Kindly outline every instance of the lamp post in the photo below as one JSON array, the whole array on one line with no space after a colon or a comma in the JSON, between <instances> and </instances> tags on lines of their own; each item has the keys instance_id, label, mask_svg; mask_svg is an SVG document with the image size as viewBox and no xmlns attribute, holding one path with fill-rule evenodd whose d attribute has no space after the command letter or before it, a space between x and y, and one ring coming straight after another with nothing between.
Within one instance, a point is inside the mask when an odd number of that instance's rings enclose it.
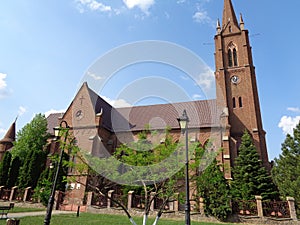
<instances>
[{"instance_id":1,"label":"lamp post","mask_svg":"<svg viewBox=\"0 0 300 225\"><path fill-rule=\"evenodd\" d=\"M187 115L186 110L184 110L182 116L181 116L178 118L177 119L178 121L183 134L185 134L185 138L186 144L185 142L186 151L185 170L185 183L186 193L185 212L185 225L190 225L190 204L189 193L190 195L189 186L189 165L188 146L188 125L189 119Z\"/></svg>"},{"instance_id":2,"label":"lamp post","mask_svg":"<svg viewBox=\"0 0 300 225\"><path fill-rule=\"evenodd\" d=\"M61 149L59 161L57 167L53 184L47 207L46 215L44 221L44 225L50 225L50 223L53 207L57 181L60 170L61 165L63 156L64 148L67 139L69 128L69 127L66 121L62 120L59 127L55 127L54 130L54 134L57 139L60 138L60 132L62 129L66 129L63 146ZM62 126L64 123L65 127Z\"/></svg>"}]
</instances>

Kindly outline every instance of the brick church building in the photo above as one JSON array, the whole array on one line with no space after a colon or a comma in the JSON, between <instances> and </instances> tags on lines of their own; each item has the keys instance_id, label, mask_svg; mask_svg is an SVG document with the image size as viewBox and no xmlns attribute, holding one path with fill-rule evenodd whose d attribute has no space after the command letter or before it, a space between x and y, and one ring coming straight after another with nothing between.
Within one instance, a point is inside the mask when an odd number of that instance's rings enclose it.
<instances>
[{"instance_id":1,"label":"brick church building","mask_svg":"<svg viewBox=\"0 0 300 225\"><path fill-rule=\"evenodd\" d=\"M146 124L150 124L152 129L157 131L164 130L166 126L170 127L175 141L179 138L181 131L177 119L185 109L189 118L189 142L199 141L202 145L210 139L215 147L224 149L217 157L227 179L231 179L231 169L238 154L238 148L245 129L251 134L258 152L265 167L269 169L269 164L265 138L266 133L263 128L257 86L255 68L253 63L251 47L248 32L245 28L242 15L237 19L231 0L224 0L224 5L222 23L217 22L215 40L215 69L216 99L176 103L118 108L113 107L89 88L88 83L84 83L72 101L65 113L52 114L47 118L49 132L53 134L53 128L59 125L62 120L67 122L76 138L79 147L98 157L107 157L122 143L136 140L136 134L144 130ZM71 184L70 199L70 204L81 204L86 189L87 177L78 175L77 181ZM163 141L163 132L159 140Z\"/></svg>"}]
</instances>

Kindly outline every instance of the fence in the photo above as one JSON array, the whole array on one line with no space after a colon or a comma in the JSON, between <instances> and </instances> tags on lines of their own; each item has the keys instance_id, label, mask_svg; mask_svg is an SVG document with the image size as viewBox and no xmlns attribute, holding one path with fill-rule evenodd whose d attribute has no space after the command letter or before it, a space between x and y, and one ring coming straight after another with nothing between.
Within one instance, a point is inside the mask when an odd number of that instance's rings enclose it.
<instances>
[{"instance_id":1,"label":"fence","mask_svg":"<svg viewBox=\"0 0 300 225\"><path fill-rule=\"evenodd\" d=\"M266 217L270 218L287 219L297 220L297 217L295 207L294 198L289 197L288 196L286 201L262 201L262 197L260 196L256 196L256 200L252 201L244 201L232 202L232 206L233 212L239 215L244 216L249 216Z\"/></svg>"},{"instance_id":2,"label":"fence","mask_svg":"<svg viewBox=\"0 0 300 225\"><path fill-rule=\"evenodd\" d=\"M290 210L287 201L263 201L262 204L263 211L263 215L267 217L286 218L290 218L291 216Z\"/></svg>"},{"instance_id":3,"label":"fence","mask_svg":"<svg viewBox=\"0 0 300 225\"><path fill-rule=\"evenodd\" d=\"M88 192L87 202L87 206L94 206L99 207L99 201L101 206L101 208L118 208L119 206L115 201L119 202L130 210L131 209L137 209L141 210L145 209L146 205L145 204L145 197L140 195L136 195L133 191L128 191L127 195L115 194L114 191L110 191L109 193L108 191L108 199L103 196L99 197L99 195L92 192ZM151 211L158 210L163 207L163 210L167 210L178 211L179 207L179 201L175 199L173 199L169 201L164 206L164 200L156 196L155 193L151 193L151 194L147 200L150 205L150 209ZM98 201L94 200L98 199Z\"/></svg>"},{"instance_id":4,"label":"fence","mask_svg":"<svg viewBox=\"0 0 300 225\"><path fill-rule=\"evenodd\" d=\"M232 204L232 209L235 214L237 214L247 216L258 216L257 203L255 200L250 200L252 201L233 201Z\"/></svg>"},{"instance_id":5,"label":"fence","mask_svg":"<svg viewBox=\"0 0 300 225\"><path fill-rule=\"evenodd\" d=\"M262 196L256 196L256 200L246 201L232 201L232 209L234 213L241 216L252 217L257 217L280 218L278 219L288 218L293 220L297 219L294 200L293 198L288 197L286 201L262 201ZM109 198L101 197L92 192L88 193L87 207L92 206L99 206L102 208L111 208L118 207L118 204L113 203L112 198L120 202L129 209L145 209L145 201L144 196L135 195L133 191L129 191L126 195L114 194L113 190L108 193ZM163 210L170 211L184 211L185 205L179 202L178 195L177 197L167 202L167 203L163 208ZM158 210L163 206L164 201L156 196L154 192L149 197L148 202L151 202L150 209L151 211ZM204 210L203 200L204 199L200 198L200 203L197 209L201 214ZM99 201L95 201L96 198Z\"/></svg>"},{"instance_id":6,"label":"fence","mask_svg":"<svg viewBox=\"0 0 300 225\"><path fill-rule=\"evenodd\" d=\"M295 202L294 198L289 197L284 201L262 201L261 196L256 196L256 200L248 201L233 201L232 206L233 212L242 216L251 216L262 217L297 220L297 216L295 206ZM127 195L117 194L112 190L108 192L108 198L104 196L90 192L88 193L87 202L87 207L92 206L96 206L100 208L116 208L120 206L115 201L119 202L130 210L131 209L145 209L145 201L144 196L135 195L133 191L129 191ZM8 189L1 185L0 190L0 199L4 201L34 202L34 191L29 187L24 190L20 189L16 186L11 189ZM163 210L172 211L184 211L184 204L179 203L178 194L176 197L166 203L163 208ZM164 200L157 197L155 193L151 193L147 202L151 202L150 209L151 211L158 210L163 207ZM199 211L202 212L204 211L203 199L200 199ZM57 195L55 199L59 199ZM60 204L61 200L57 202Z\"/></svg>"},{"instance_id":7,"label":"fence","mask_svg":"<svg viewBox=\"0 0 300 225\"><path fill-rule=\"evenodd\" d=\"M4 201L9 201L28 202L34 202L33 196L34 192L31 188L32 187L29 187L25 189L20 189L16 186L10 189L8 189L3 186L1 186L0 189L0 199Z\"/></svg>"},{"instance_id":8,"label":"fence","mask_svg":"<svg viewBox=\"0 0 300 225\"><path fill-rule=\"evenodd\" d=\"M106 208L108 204L106 203L108 203L107 198L106 198L103 196L99 194L94 194L92 198L92 203L90 204L97 206L101 208Z\"/></svg>"}]
</instances>

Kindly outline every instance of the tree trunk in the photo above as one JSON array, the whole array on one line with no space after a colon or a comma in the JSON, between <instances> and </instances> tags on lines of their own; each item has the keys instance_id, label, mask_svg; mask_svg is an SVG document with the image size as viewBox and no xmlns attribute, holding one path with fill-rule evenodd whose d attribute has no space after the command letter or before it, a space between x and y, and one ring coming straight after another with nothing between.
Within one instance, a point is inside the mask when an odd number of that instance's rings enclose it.
<instances>
[{"instance_id":1,"label":"tree trunk","mask_svg":"<svg viewBox=\"0 0 300 225\"><path fill-rule=\"evenodd\" d=\"M143 225L146 225L147 223L148 215L146 214L144 214L143 221Z\"/></svg>"},{"instance_id":2,"label":"tree trunk","mask_svg":"<svg viewBox=\"0 0 300 225\"><path fill-rule=\"evenodd\" d=\"M137 225L133 219L132 217L130 218L129 218L131 223L134 225Z\"/></svg>"},{"instance_id":3,"label":"tree trunk","mask_svg":"<svg viewBox=\"0 0 300 225\"><path fill-rule=\"evenodd\" d=\"M160 218L159 216L156 216L156 218L154 222L153 221L153 225L157 225L158 221Z\"/></svg>"}]
</instances>

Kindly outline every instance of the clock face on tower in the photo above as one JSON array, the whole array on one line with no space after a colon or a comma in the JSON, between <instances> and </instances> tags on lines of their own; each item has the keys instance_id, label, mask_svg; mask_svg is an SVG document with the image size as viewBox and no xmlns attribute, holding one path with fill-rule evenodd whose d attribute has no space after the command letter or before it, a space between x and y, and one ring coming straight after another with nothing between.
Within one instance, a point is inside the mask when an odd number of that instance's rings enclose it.
<instances>
[{"instance_id":1,"label":"clock face on tower","mask_svg":"<svg viewBox=\"0 0 300 225\"><path fill-rule=\"evenodd\" d=\"M238 83L240 80L238 76L234 75L231 77L231 82L234 84L238 84Z\"/></svg>"}]
</instances>

